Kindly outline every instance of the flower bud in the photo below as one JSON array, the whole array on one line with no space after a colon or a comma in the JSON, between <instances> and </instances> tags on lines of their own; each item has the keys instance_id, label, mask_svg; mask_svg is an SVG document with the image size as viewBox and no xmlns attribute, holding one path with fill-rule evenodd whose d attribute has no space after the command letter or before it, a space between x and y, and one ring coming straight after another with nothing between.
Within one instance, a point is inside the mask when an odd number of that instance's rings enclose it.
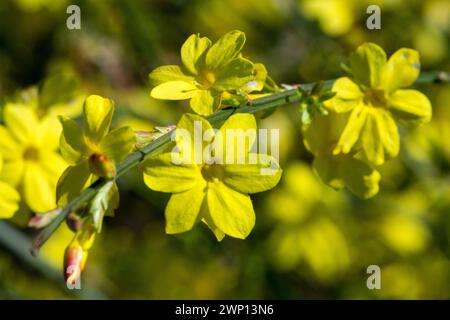
<instances>
[{"instance_id":1,"label":"flower bud","mask_svg":"<svg viewBox=\"0 0 450 320\"><path fill-rule=\"evenodd\" d=\"M89 158L89 166L92 173L100 177L110 178L114 178L116 175L116 169L115 164L111 161L110 161L106 155L97 153L93 153Z\"/></svg>"},{"instance_id":2,"label":"flower bud","mask_svg":"<svg viewBox=\"0 0 450 320\"><path fill-rule=\"evenodd\" d=\"M77 214L73 212L71 212L68 216L66 220L66 222L69 228L70 229L75 232L79 231L82 228L83 224L83 219Z\"/></svg>"},{"instance_id":3,"label":"flower bud","mask_svg":"<svg viewBox=\"0 0 450 320\"><path fill-rule=\"evenodd\" d=\"M61 213L62 209L62 208L57 207L56 209L46 212L38 213L37 212L35 216L31 217L29 221L28 222L28 227L35 228L42 228L48 225L55 218Z\"/></svg>"},{"instance_id":4,"label":"flower bud","mask_svg":"<svg viewBox=\"0 0 450 320\"><path fill-rule=\"evenodd\" d=\"M64 277L67 287L71 289L75 288L79 289L80 287L81 272L83 271L86 261L88 253L84 251L82 247L75 238L69 245L65 250L64 261Z\"/></svg>"}]
</instances>

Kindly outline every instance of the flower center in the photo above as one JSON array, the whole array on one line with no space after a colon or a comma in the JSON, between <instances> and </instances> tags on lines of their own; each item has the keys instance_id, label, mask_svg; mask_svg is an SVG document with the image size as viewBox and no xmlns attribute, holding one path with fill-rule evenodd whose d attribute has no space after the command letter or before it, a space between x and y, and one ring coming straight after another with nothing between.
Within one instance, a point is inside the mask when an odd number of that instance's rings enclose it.
<instances>
[{"instance_id":1,"label":"flower center","mask_svg":"<svg viewBox=\"0 0 450 320\"><path fill-rule=\"evenodd\" d=\"M208 89L213 86L216 81L216 77L214 73L209 71L205 71L205 72L200 73L197 78L197 80L202 88L204 89Z\"/></svg>"},{"instance_id":2,"label":"flower center","mask_svg":"<svg viewBox=\"0 0 450 320\"><path fill-rule=\"evenodd\" d=\"M24 160L35 161L39 160L39 150L31 145L24 150L23 155Z\"/></svg>"},{"instance_id":3,"label":"flower center","mask_svg":"<svg viewBox=\"0 0 450 320\"><path fill-rule=\"evenodd\" d=\"M386 99L384 90L375 89L371 89L367 91L366 92L364 98L364 103L373 107L385 107L387 102Z\"/></svg>"},{"instance_id":4,"label":"flower center","mask_svg":"<svg viewBox=\"0 0 450 320\"><path fill-rule=\"evenodd\" d=\"M222 179L224 175L224 170L222 165L214 164L210 165L206 165L202 167L201 172L203 177L206 181L215 182L216 182Z\"/></svg>"}]
</instances>

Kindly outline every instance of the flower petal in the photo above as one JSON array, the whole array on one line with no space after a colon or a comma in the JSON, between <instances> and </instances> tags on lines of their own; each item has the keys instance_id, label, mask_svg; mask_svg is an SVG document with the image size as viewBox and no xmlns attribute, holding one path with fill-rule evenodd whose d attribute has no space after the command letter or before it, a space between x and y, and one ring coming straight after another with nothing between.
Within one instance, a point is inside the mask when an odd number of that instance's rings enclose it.
<instances>
[{"instance_id":1,"label":"flower petal","mask_svg":"<svg viewBox=\"0 0 450 320\"><path fill-rule=\"evenodd\" d=\"M22 157L22 149L20 144L12 135L8 129L3 126L0 126L0 153L4 158L5 159L15 159L21 157Z\"/></svg>"},{"instance_id":2,"label":"flower petal","mask_svg":"<svg viewBox=\"0 0 450 320\"><path fill-rule=\"evenodd\" d=\"M430 121L432 114L432 109L431 104L427 97L419 91L413 90L398 90L389 96L388 101L388 107L394 116L404 123L417 125L418 124L422 124Z\"/></svg>"},{"instance_id":3,"label":"flower petal","mask_svg":"<svg viewBox=\"0 0 450 320\"><path fill-rule=\"evenodd\" d=\"M182 62L185 68L192 74L197 75L197 70L202 58L211 45L211 41L206 37L201 37L197 34L193 34L185 41L181 48L181 56Z\"/></svg>"},{"instance_id":4,"label":"flower petal","mask_svg":"<svg viewBox=\"0 0 450 320\"><path fill-rule=\"evenodd\" d=\"M350 191L359 197L365 199L375 196L379 190L379 182L381 177L378 171L369 166L368 164L363 161L348 155L340 155L342 156L324 157L317 157L314 159L313 166L316 172L324 183L337 190L347 187Z\"/></svg>"},{"instance_id":5,"label":"flower petal","mask_svg":"<svg viewBox=\"0 0 450 320\"><path fill-rule=\"evenodd\" d=\"M315 155L324 154L331 154L334 147L337 143L349 119L350 113L338 113L331 111L326 115L315 114L310 124L305 124L302 128L305 147Z\"/></svg>"},{"instance_id":6,"label":"flower petal","mask_svg":"<svg viewBox=\"0 0 450 320\"><path fill-rule=\"evenodd\" d=\"M190 164L194 163L198 164L203 163L203 150L209 145L209 141L203 139L205 133L207 132L212 133L211 140L214 138L214 132L209 122L200 116L193 114L184 114L179 121L174 132L179 155Z\"/></svg>"},{"instance_id":7,"label":"flower petal","mask_svg":"<svg viewBox=\"0 0 450 320\"><path fill-rule=\"evenodd\" d=\"M333 154L345 153L344 154L351 152L350 151L353 147L360 137L360 133L363 127L366 120L367 114L366 108L361 104L353 109L349 118L346 126L340 137L337 145L333 151Z\"/></svg>"},{"instance_id":8,"label":"flower petal","mask_svg":"<svg viewBox=\"0 0 450 320\"><path fill-rule=\"evenodd\" d=\"M254 78L248 83L247 84L245 90L247 92L252 92L259 91L263 90L267 77L268 73L266 68L263 64L259 63L257 63L253 65L253 72Z\"/></svg>"},{"instance_id":9,"label":"flower petal","mask_svg":"<svg viewBox=\"0 0 450 320\"><path fill-rule=\"evenodd\" d=\"M200 211L200 215L202 222L206 224L208 227L213 233L218 241L222 241L225 236L225 234L217 227L212 219L208 206L206 198L205 198L202 204Z\"/></svg>"},{"instance_id":10,"label":"flower petal","mask_svg":"<svg viewBox=\"0 0 450 320\"><path fill-rule=\"evenodd\" d=\"M17 187L20 183L22 179L25 166L25 163L21 158L10 161L4 162L2 171L0 173L0 178L1 180L6 182L12 186Z\"/></svg>"},{"instance_id":11,"label":"flower petal","mask_svg":"<svg viewBox=\"0 0 450 320\"><path fill-rule=\"evenodd\" d=\"M109 159L117 163L123 160L127 156L131 153L136 142L136 135L130 127L123 127L110 131L106 136L101 142L100 145L101 150L107 155Z\"/></svg>"},{"instance_id":12,"label":"flower petal","mask_svg":"<svg viewBox=\"0 0 450 320\"><path fill-rule=\"evenodd\" d=\"M190 101L190 106L193 111L200 115L209 115L213 113L217 109L220 104L220 96L213 96L211 90L198 90L195 94Z\"/></svg>"},{"instance_id":13,"label":"flower petal","mask_svg":"<svg viewBox=\"0 0 450 320\"><path fill-rule=\"evenodd\" d=\"M345 184L348 189L353 193L359 197L365 199L371 198L377 194L379 190L379 183L381 176L379 172L370 166L365 162L361 160L355 158L351 158L341 162L340 173Z\"/></svg>"},{"instance_id":14,"label":"flower petal","mask_svg":"<svg viewBox=\"0 0 450 320\"><path fill-rule=\"evenodd\" d=\"M167 234L174 234L184 232L190 230L198 220L201 207L204 200L206 182L199 180L192 188L180 193L173 193L166 207L165 211L166 225L165 229Z\"/></svg>"},{"instance_id":15,"label":"flower petal","mask_svg":"<svg viewBox=\"0 0 450 320\"><path fill-rule=\"evenodd\" d=\"M156 99L169 100L183 100L192 98L193 96L197 94L198 90L193 81L191 82L176 80L178 81L171 81L163 83L153 88L151 92L151 96Z\"/></svg>"},{"instance_id":16,"label":"flower petal","mask_svg":"<svg viewBox=\"0 0 450 320\"><path fill-rule=\"evenodd\" d=\"M244 58L239 57L233 60L219 73L216 81L213 86L216 90L220 91L235 90L242 88L246 88L247 83L254 79L253 70L254 72L254 66L252 62Z\"/></svg>"},{"instance_id":17,"label":"flower petal","mask_svg":"<svg viewBox=\"0 0 450 320\"><path fill-rule=\"evenodd\" d=\"M55 186L59 178L64 171L67 167L67 164L61 156L60 154L54 151L46 150L40 150L40 156L39 163L42 169L46 172L49 179Z\"/></svg>"},{"instance_id":18,"label":"flower petal","mask_svg":"<svg viewBox=\"0 0 450 320\"><path fill-rule=\"evenodd\" d=\"M86 136L94 143L98 143L108 133L114 111L114 105L113 101L102 97L97 95L90 95L86 100L84 106L84 131Z\"/></svg>"},{"instance_id":19,"label":"flower petal","mask_svg":"<svg viewBox=\"0 0 450 320\"><path fill-rule=\"evenodd\" d=\"M324 105L331 110L339 113L343 113L347 112L351 110L358 105L363 96L361 91L357 84L347 77L342 77L335 81L332 87L332 91L337 93L332 99L324 101Z\"/></svg>"},{"instance_id":20,"label":"flower petal","mask_svg":"<svg viewBox=\"0 0 450 320\"><path fill-rule=\"evenodd\" d=\"M78 124L73 120L65 116L60 116L59 119L62 125L63 129L62 133L60 137L60 149L64 159L70 163L75 164L79 162L86 151L86 145L83 137L84 137L82 130Z\"/></svg>"},{"instance_id":21,"label":"flower petal","mask_svg":"<svg viewBox=\"0 0 450 320\"><path fill-rule=\"evenodd\" d=\"M222 155L216 154L218 158L223 159L223 163L232 164L241 164L245 163L248 155L256 139L257 133L257 126L255 118L252 114L238 113L228 118L223 124L217 133L214 142L216 146L216 150L220 153L222 149Z\"/></svg>"},{"instance_id":22,"label":"flower petal","mask_svg":"<svg viewBox=\"0 0 450 320\"><path fill-rule=\"evenodd\" d=\"M172 162L172 153L164 153L164 154L145 159L140 166L143 171L145 184L150 188L156 191L175 193L182 192L192 189L202 179L200 169L199 167L193 164L183 164L177 165Z\"/></svg>"},{"instance_id":23,"label":"flower petal","mask_svg":"<svg viewBox=\"0 0 450 320\"><path fill-rule=\"evenodd\" d=\"M216 42L211 46L206 55L206 67L211 70L216 70L221 68L225 66L232 60L238 56L244 45L246 40L245 35L243 32L235 30L228 33L223 36Z\"/></svg>"},{"instance_id":24,"label":"flower petal","mask_svg":"<svg viewBox=\"0 0 450 320\"><path fill-rule=\"evenodd\" d=\"M79 164L75 166L71 166L66 169L59 179L56 192L57 196L57 201L59 206L63 206L70 202L73 198L77 196L92 182L93 176L90 171L87 161L84 161Z\"/></svg>"},{"instance_id":25,"label":"flower petal","mask_svg":"<svg viewBox=\"0 0 450 320\"><path fill-rule=\"evenodd\" d=\"M19 207L20 196L18 192L13 188L9 185L5 183L0 181L0 219L4 219L11 218L18 209Z\"/></svg>"},{"instance_id":26,"label":"flower petal","mask_svg":"<svg viewBox=\"0 0 450 320\"><path fill-rule=\"evenodd\" d=\"M257 164L248 164L242 165L236 164L223 166L224 170L224 176L222 180L229 187L242 193L249 194L261 192L274 188L278 183L281 177L282 172L276 159L267 155L260 154L255 156L259 159Z\"/></svg>"},{"instance_id":27,"label":"flower petal","mask_svg":"<svg viewBox=\"0 0 450 320\"><path fill-rule=\"evenodd\" d=\"M61 124L56 117L51 116L47 116L40 121L38 129L36 133L38 146L39 146L48 150L57 150L59 147L60 137L62 129Z\"/></svg>"},{"instance_id":28,"label":"flower petal","mask_svg":"<svg viewBox=\"0 0 450 320\"><path fill-rule=\"evenodd\" d=\"M31 108L24 106L20 104L15 104L7 103L4 109L4 119L6 126L13 137L20 142L31 143L35 141L35 134L37 129L38 121L36 116Z\"/></svg>"},{"instance_id":29,"label":"flower petal","mask_svg":"<svg viewBox=\"0 0 450 320\"><path fill-rule=\"evenodd\" d=\"M208 208L212 219L215 225L225 234L236 238L243 239L247 237L253 228L255 223L255 215L251 200L249 196L236 191L224 185L223 183L208 183L207 198Z\"/></svg>"},{"instance_id":30,"label":"flower petal","mask_svg":"<svg viewBox=\"0 0 450 320\"><path fill-rule=\"evenodd\" d=\"M380 109L368 112L368 114L363 128L361 131L361 146L365 156L370 162L376 165L380 165L383 164L386 158L393 158L398 154L400 142L399 141L399 136L397 127L394 121L388 112Z\"/></svg>"},{"instance_id":31,"label":"flower petal","mask_svg":"<svg viewBox=\"0 0 450 320\"><path fill-rule=\"evenodd\" d=\"M386 55L382 48L377 45L373 43L365 43L358 47L355 52L351 55L350 60L350 67L353 74L357 82L358 82L368 87L376 88L380 83L380 79L382 71L386 64Z\"/></svg>"},{"instance_id":32,"label":"flower petal","mask_svg":"<svg viewBox=\"0 0 450 320\"><path fill-rule=\"evenodd\" d=\"M28 162L25 167L23 179L23 185L24 199L33 212L43 212L51 210L56 207L55 188L56 187L49 178L46 172L39 164L32 162Z\"/></svg>"},{"instance_id":33,"label":"flower petal","mask_svg":"<svg viewBox=\"0 0 450 320\"><path fill-rule=\"evenodd\" d=\"M149 75L150 82L155 86L159 85L166 82L175 81L179 81L192 82L194 81L194 77L184 74L180 67L176 65L168 65L164 66L161 66L153 70Z\"/></svg>"},{"instance_id":34,"label":"flower petal","mask_svg":"<svg viewBox=\"0 0 450 320\"><path fill-rule=\"evenodd\" d=\"M388 92L392 92L400 88L408 87L414 83L419 75L420 71L420 61L419 54L416 50L405 48L403 48L396 51L389 59L383 71L383 87L385 87Z\"/></svg>"}]
</instances>

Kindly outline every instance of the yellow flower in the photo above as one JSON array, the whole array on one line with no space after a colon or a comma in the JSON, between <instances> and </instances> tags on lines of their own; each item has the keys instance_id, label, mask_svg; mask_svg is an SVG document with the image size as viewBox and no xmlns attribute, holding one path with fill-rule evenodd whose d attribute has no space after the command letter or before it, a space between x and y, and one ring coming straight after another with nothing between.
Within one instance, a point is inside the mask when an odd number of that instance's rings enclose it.
<instances>
[{"instance_id":1,"label":"yellow flower","mask_svg":"<svg viewBox=\"0 0 450 320\"><path fill-rule=\"evenodd\" d=\"M18 209L19 207L20 196L18 192L8 184L4 182L0 181L0 219L11 218ZM0 173L2 170L3 160L0 154ZM0 139L2 139L1 134L0 135Z\"/></svg>"},{"instance_id":2,"label":"yellow flower","mask_svg":"<svg viewBox=\"0 0 450 320\"><path fill-rule=\"evenodd\" d=\"M346 187L353 193L362 198L370 198L377 194L379 190L379 182L381 177L378 171L358 154L353 153L334 155L333 151L348 121L349 114L337 113L331 110L327 116L317 114L313 117L311 123L303 125L303 129L304 143L307 149L314 154L313 167L323 182L335 189L341 189Z\"/></svg>"},{"instance_id":3,"label":"yellow flower","mask_svg":"<svg viewBox=\"0 0 450 320\"><path fill-rule=\"evenodd\" d=\"M197 35L191 35L181 47L181 58L184 70L175 65L161 66L152 71L149 76L154 87L151 92L152 98L171 100L183 100L190 99L190 105L193 111L201 115L209 115L220 106L223 92L237 90L254 90L262 88L261 84L265 81L264 67L259 64L255 71L253 63L242 57L240 53L245 42L245 34L240 31L233 31L226 34L213 44L208 38Z\"/></svg>"},{"instance_id":4,"label":"yellow flower","mask_svg":"<svg viewBox=\"0 0 450 320\"><path fill-rule=\"evenodd\" d=\"M278 182L281 176L281 170L273 157L260 154L254 155L260 160L255 164L249 164L245 160L251 156L250 151L256 136L256 122L253 115L245 114L237 114L230 117L217 132L213 131L209 122L198 116L186 113L180 120L175 131L177 146L184 153L190 154L189 160L194 160L207 146L204 141L201 151L184 136L180 131L189 132L190 137L198 135L200 130L194 123L201 124L201 132L210 132L209 141L216 145L225 158L228 156L235 161L208 161L217 158L217 152L213 157L187 163L176 164L171 160L175 152L170 152L144 160L141 166L144 173L144 180L147 186L153 190L172 193L165 211L166 223L166 232L170 234L180 233L190 230L197 221L203 221L214 233L219 241L226 235L237 238L246 238L253 228L255 221L255 215L249 194L265 191L274 187ZM227 137L231 137L229 129L241 130L254 133L248 135L241 154L232 150L231 145L223 145L222 141L227 141ZM260 170L269 167L274 168L273 174L262 175Z\"/></svg>"},{"instance_id":5,"label":"yellow flower","mask_svg":"<svg viewBox=\"0 0 450 320\"><path fill-rule=\"evenodd\" d=\"M81 112L82 107L85 96L78 88L78 83L75 77L68 74L63 73L51 76L45 79L39 87L35 86L22 90L15 99L10 102L17 106L29 107L34 111L39 119L41 119L47 116L51 116L55 118L60 115L72 117L78 116Z\"/></svg>"},{"instance_id":6,"label":"yellow flower","mask_svg":"<svg viewBox=\"0 0 450 320\"><path fill-rule=\"evenodd\" d=\"M56 206L55 191L58 178L66 167L66 163L57 152L60 127L59 123L52 117L45 117L39 120L31 108L23 105L7 104L4 110L4 126L0 126L0 152L3 156L4 160L3 170L0 174L0 179L6 182L21 192L23 199L30 209L36 212L41 212L51 210Z\"/></svg>"},{"instance_id":7,"label":"yellow flower","mask_svg":"<svg viewBox=\"0 0 450 320\"><path fill-rule=\"evenodd\" d=\"M81 274L85 267L88 256L88 251L92 246L94 242L95 238L95 232L93 228L87 228L77 232L74 236L72 240L66 248L64 254L63 265L64 277L66 281L66 284L75 285L80 278Z\"/></svg>"},{"instance_id":8,"label":"yellow flower","mask_svg":"<svg viewBox=\"0 0 450 320\"><path fill-rule=\"evenodd\" d=\"M84 121L84 126L83 130L74 120L61 115L60 120L63 127L63 131L60 141L60 146L63 157L68 161L70 165L64 172L58 182L57 191L58 204L62 206L66 204L100 176L110 178L115 177L115 165L126 157L132 150L135 144L135 136L133 131L128 127L123 127L110 131L110 126L114 110L114 106L112 101L95 95L91 95L86 100L83 111ZM113 187L113 193L118 196L115 183Z\"/></svg>"},{"instance_id":9,"label":"yellow flower","mask_svg":"<svg viewBox=\"0 0 450 320\"><path fill-rule=\"evenodd\" d=\"M301 0L299 3L299 7L300 13L304 15L308 18L318 20L321 29L326 33L332 36L340 36L350 31L353 25L355 16L355 10L356 4L354 0L323 0L319 1L315 0Z\"/></svg>"},{"instance_id":10,"label":"yellow flower","mask_svg":"<svg viewBox=\"0 0 450 320\"><path fill-rule=\"evenodd\" d=\"M284 271L291 270L297 270L301 272L307 272L307 276L323 283L331 283L339 279L351 263L351 253L346 235L338 223L332 218L334 213L338 216L348 210L340 194L335 193L319 182L309 166L299 162L293 162L285 169L281 184L277 190L268 196L265 207L267 211L276 221L276 227L269 238L268 245L270 254L276 267ZM298 187L301 180L302 188Z\"/></svg>"},{"instance_id":11,"label":"yellow flower","mask_svg":"<svg viewBox=\"0 0 450 320\"><path fill-rule=\"evenodd\" d=\"M405 88L413 84L420 72L419 54L415 50L404 48L398 50L387 60L386 55L382 48L372 43L366 43L357 48L350 59L350 68L353 74L353 78L343 77L338 79L333 85L332 90L336 92L336 96L325 102L325 106L338 113L350 113L346 126L333 152L335 154L347 154L351 152L360 151L363 157L375 165L382 165L386 159L397 156L399 149L399 136L396 121L406 124L421 124L429 121L431 117L431 105L427 97L418 91Z\"/></svg>"}]
</instances>

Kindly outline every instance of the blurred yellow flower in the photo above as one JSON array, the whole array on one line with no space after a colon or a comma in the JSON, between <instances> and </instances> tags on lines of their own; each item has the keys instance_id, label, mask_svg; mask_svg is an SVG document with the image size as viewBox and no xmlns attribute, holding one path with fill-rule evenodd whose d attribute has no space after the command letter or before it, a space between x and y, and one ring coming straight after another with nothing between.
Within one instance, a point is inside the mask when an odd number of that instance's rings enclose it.
<instances>
[{"instance_id":1,"label":"blurred yellow flower","mask_svg":"<svg viewBox=\"0 0 450 320\"><path fill-rule=\"evenodd\" d=\"M20 196L18 192L8 184L4 182L0 181L0 219L12 217L19 207ZM3 160L0 154L0 172L1 174L3 164ZM0 139L2 139L1 134L0 135Z\"/></svg>"},{"instance_id":2,"label":"blurred yellow flower","mask_svg":"<svg viewBox=\"0 0 450 320\"><path fill-rule=\"evenodd\" d=\"M60 125L55 118L45 117L40 121L30 107L14 104L7 104L4 109L4 126L0 126L0 152L4 159L4 167L0 175L0 179L8 183L22 193L22 198L33 212L41 212L53 209L56 205L55 193L57 180L66 167L66 163L58 153Z\"/></svg>"},{"instance_id":3,"label":"blurred yellow flower","mask_svg":"<svg viewBox=\"0 0 450 320\"><path fill-rule=\"evenodd\" d=\"M318 114L314 116L310 124L304 124L303 129L304 143L307 149L315 155L313 166L315 170L324 183L337 190L346 187L353 193L362 198L369 198L375 196L379 190L380 173L369 163L357 154L344 154L334 155L333 151L343 131L348 120L348 114L342 114L331 111L325 116Z\"/></svg>"},{"instance_id":4,"label":"blurred yellow flower","mask_svg":"<svg viewBox=\"0 0 450 320\"><path fill-rule=\"evenodd\" d=\"M323 0L319 1L315 0L303 0L299 2L299 8L301 13L310 18L317 19L322 30L326 33L332 36L339 36L345 34L352 28L355 16L354 12L357 1L351 0Z\"/></svg>"},{"instance_id":5,"label":"blurred yellow flower","mask_svg":"<svg viewBox=\"0 0 450 320\"><path fill-rule=\"evenodd\" d=\"M366 43L357 48L350 58L350 68L353 75L353 79L346 77L339 78L333 85L332 89L337 95L324 103L326 107L338 113L350 113L347 123L333 152L335 154L348 154L353 151L360 151L363 157L375 165L382 165L386 159L397 156L400 144L396 121L407 124L421 124L429 121L431 117L431 105L427 97L419 91L403 89L413 84L420 72L419 54L415 50L403 48L398 50L386 61L386 55L382 48L372 43Z\"/></svg>"},{"instance_id":6,"label":"blurred yellow flower","mask_svg":"<svg viewBox=\"0 0 450 320\"><path fill-rule=\"evenodd\" d=\"M334 212L344 209L343 202L337 193L334 193L321 184L307 165L295 161L287 167L283 176L282 187L268 196L266 208L269 214L277 220L278 224L269 239L269 251L273 258L273 263L282 271L295 270L313 277L321 282L327 283L335 281L343 274L350 263L350 252L346 237L339 226L331 217ZM298 186L298 181L302 181L302 187Z\"/></svg>"},{"instance_id":7,"label":"blurred yellow flower","mask_svg":"<svg viewBox=\"0 0 450 320\"><path fill-rule=\"evenodd\" d=\"M424 223L417 217L406 214L398 214L392 213L386 215L382 220L380 231L387 245L401 254L410 254L423 252L429 242L430 236L429 232Z\"/></svg>"}]
</instances>

